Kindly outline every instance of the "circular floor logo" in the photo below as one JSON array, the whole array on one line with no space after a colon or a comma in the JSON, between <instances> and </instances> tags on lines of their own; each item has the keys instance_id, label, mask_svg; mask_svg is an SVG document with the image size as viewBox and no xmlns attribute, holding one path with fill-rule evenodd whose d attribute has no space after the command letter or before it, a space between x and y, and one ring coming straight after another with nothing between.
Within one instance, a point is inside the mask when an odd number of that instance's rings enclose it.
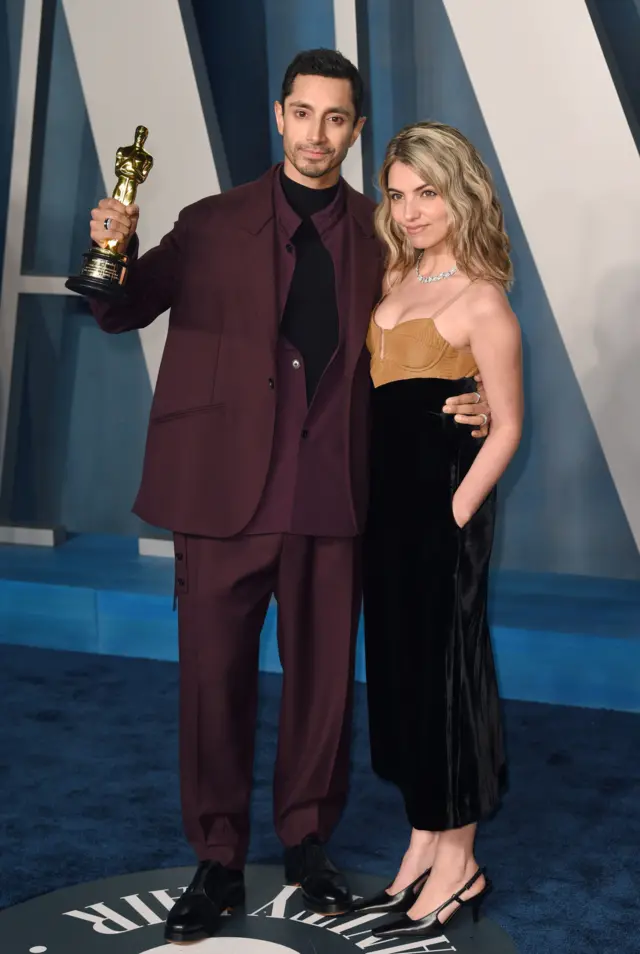
<instances>
[{"instance_id":1,"label":"circular floor logo","mask_svg":"<svg viewBox=\"0 0 640 954\"><path fill-rule=\"evenodd\" d=\"M486 916L475 926L466 911L436 937L416 940L375 938L372 931L386 920L385 915L322 916L306 910L298 888L283 884L282 868L274 866L248 866L246 873L247 901L244 908L222 918L217 936L187 946L195 954L345 954L369 951L378 954L410 954L452 952L463 954L517 954L509 937ZM167 913L193 876L193 868L173 868L127 875L60 890L0 912L0 948L12 954L168 954L162 931ZM355 895L367 897L385 885L380 879L354 874L348 876Z\"/></svg>"},{"instance_id":2,"label":"circular floor logo","mask_svg":"<svg viewBox=\"0 0 640 954\"><path fill-rule=\"evenodd\" d=\"M295 954L297 949L285 947L280 944L262 940L250 939L243 937L216 937L201 942L196 945L199 954L283 954L287 952ZM161 946L150 949L142 954L167 954L167 947L166 943Z\"/></svg>"}]
</instances>

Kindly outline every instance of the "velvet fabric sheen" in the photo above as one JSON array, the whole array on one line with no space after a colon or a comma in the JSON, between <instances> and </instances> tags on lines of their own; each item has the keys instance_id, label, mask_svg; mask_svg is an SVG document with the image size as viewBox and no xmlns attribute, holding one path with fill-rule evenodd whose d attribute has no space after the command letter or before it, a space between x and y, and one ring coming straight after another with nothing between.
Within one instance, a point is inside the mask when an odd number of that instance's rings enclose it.
<instances>
[{"instance_id":1,"label":"velvet fabric sheen","mask_svg":"<svg viewBox=\"0 0 640 954\"><path fill-rule=\"evenodd\" d=\"M423 378L393 382L376 388L373 395L372 474L370 511L365 539L365 573L364 600L367 674L373 771L401 788L410 824L416 829L437 831L461 827L485 817L496 809L505 783L505 762L497 683L486 613L488 572L493 536L496 497L495 490L463 529L458 528L452 513L452 497L482 445L468 429L440 411L448 395L475 391L474 379Z\"/></svg>"}]
</instances>

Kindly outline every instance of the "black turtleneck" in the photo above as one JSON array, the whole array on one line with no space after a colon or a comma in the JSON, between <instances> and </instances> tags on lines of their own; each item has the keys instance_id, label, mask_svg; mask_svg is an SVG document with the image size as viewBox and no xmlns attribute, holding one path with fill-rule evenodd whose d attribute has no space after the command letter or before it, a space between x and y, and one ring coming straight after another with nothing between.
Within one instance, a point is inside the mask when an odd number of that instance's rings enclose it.
<instances>
[{"instance_id":1,"label":"black turtleneck","mask_svg":"<svg viewBox=\"0 0 640 954\"><path fill-rule=\"evenodd\" d=\"M303 219L307 218L328 207L336 197L340 185L339 181L332 187L321 189L310 188L295 181L286 176L283 167L280 172L282 186L288 203L299 216Z\"/></svg>"},{"instance_id":2,"label":"black turtleneck","mask_svg":"<svg viewBox=\"0 0 640 954\"><path fill-rule=\"evenodd\" d=\"M309 188L290 179L281 171L282 187L288 203L302 220L292 239L296 257L295 267L281 323L281 332L300 353L304 363L307 399L310 403L323 373L338 345L339 333L339 322L335 283L335 274L331 255L323 243L311 217L329 206L336 198L340 184L324 189Z\"/></svg>"}]
</instances>

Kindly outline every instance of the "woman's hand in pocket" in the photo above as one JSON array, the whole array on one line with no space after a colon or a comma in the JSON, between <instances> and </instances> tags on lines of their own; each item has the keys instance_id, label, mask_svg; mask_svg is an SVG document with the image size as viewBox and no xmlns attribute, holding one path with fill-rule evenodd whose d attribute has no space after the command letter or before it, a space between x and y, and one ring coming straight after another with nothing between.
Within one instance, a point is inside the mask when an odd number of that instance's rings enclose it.
<instances>
[{"instance_id":1,"label":"woman's hand in pocket","mask_svg":"<svg viewBox=\"0 0 640 954\"><path fill-rule=\"evenodd\" d=\"M452 504L452 510L454 519L459 529L463 529L470 519L472 515L465 506L464 502L460 498L459 492L456 492L453 497Z\"/></svg>"}]
</instances>

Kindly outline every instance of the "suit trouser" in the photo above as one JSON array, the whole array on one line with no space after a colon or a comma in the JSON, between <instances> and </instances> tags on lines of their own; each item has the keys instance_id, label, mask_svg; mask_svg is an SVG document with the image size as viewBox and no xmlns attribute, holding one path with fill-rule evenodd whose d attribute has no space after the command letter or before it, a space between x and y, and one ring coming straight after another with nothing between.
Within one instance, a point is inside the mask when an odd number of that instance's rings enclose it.
<instances>
[{"instance_id":1,"label":"suit trouser","mask_svg":"<svg viewBox=\"0 0 640 954\"><path fill-rule=\"evenodd\" d=\"M185 833L200 860L215 859L230 867L243 867L249 842L249 818L257 708L260 634L272 594L278 601L278 644L283 676L279 731L274 778L274 814L276 831L285 846L297 844L308 834L316 833L325 841L339 819L347 795L355 646L361 600L360 538L324 538L274 534L218 539L175 534L180 656L180 731L181 795Z\"/></svg>"}]
</instances>

